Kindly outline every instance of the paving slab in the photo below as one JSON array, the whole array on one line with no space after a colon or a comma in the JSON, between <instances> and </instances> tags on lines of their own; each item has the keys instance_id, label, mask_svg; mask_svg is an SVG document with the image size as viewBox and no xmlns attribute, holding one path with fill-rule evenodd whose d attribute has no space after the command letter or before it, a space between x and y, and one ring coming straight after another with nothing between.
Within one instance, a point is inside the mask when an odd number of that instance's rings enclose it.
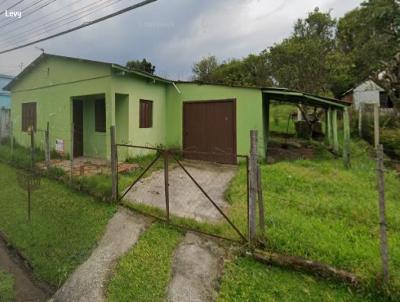
<instances>
[{"instance_id":1,"label":"paving slab","mask_svg":"<svg viewBox=\"0 0 400 302\"><path fill-rule=\"evenodd\" d=\"M104 293L109 277L110 277L118 259L126 253L137 241L141 233L151 224L151 220L140 215L134 214L126 209L120 208L118 211L108 223L105 234L87 261L80 265L53 297L51 301L67 302L71 301L78 302L99 302L106 301Z\"/></svg>"},{"instance_id":2,"label":"paving slab","mask_svg":"<svg viewBox=\"0 0 400 302\"><path fill-rule=\"evenodd\" d=\"M218 297L219 280L222 274L225 250L214 241L210 239L202 237L194 233L188 232L184 239L176 249L173 260L173 266L171 278L167 293L167 301L172 302L206 302L213 301Z\"/></svg>"},{"instance_id":3,"label":"paving slab","mask_svg":"<svg viewBox=\"0 0 400 302\"><path fill-rule=\"evenodd\" d=\"M223 217L207 198L203 194L194 183L178 165L169 170L170 213L177 216L192 218L198 221L205 221L216 222L223 218ZM194 178L204 189L207 193L225 213L229 209L229 205L224 199L224 194L236 172L236 166L193 161L184 161L183 164ZM132 203L142 203L147 205L165 209L164 170L159 170L152 173L149 177L145 178L138 183L129 191L125 197L125 201Z\"/></svg>"}]
</instances>

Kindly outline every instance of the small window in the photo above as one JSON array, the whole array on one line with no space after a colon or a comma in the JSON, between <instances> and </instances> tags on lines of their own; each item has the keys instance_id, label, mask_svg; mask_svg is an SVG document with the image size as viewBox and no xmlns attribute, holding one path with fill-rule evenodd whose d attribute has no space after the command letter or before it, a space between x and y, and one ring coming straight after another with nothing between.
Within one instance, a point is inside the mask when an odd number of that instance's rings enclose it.
<instances>
[{"instance_id":1,"label":"small window","mask_svg":"<svg viewBox=\"0 0 400 302\"><path fill-rule=\"evenodd\" d=\"M95 131L98 132L106 132L106 116L105 99L98 99L96 100L95 101Z\"/></svg>"},{"instance_id":2,"label":"small window","mask_svg":"<svg viewBox=\"0 0 400 302\"><path fill-rule=\"evenodd\" d=\"M145 100L140 100L140 107L139 126L141 128L152 128L153 124L153 101Z\"/></svg>"},{"instance_id":3,"label":"small window","mask_svg":"<svg viewBox=\"0 0 400 302\"><path fill-rule=\"evenodd\" d=\"M36 113L36 104L35 102L31 102L29 103L23 103L22 106L22 131L26 132L33 128L34 131L36 131L36 124L37 120Z\"/></svg>"}]
</instances>

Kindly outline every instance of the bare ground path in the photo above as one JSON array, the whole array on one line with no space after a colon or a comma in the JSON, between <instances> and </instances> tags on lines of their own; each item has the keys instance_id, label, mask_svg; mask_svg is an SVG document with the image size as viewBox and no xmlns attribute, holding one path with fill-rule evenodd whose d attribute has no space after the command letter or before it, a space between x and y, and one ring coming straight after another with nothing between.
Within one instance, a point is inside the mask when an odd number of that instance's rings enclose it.
<instances>
[{"instance_id":1,"label":"bare ground path","mask_svg":"<svg viewBox=\"0 0 400 302\"><path fill-rule=\"evenodd\" d=\"M206 221L215 222L221 219L222 215L218 211L196 186L179 166L169 170L170 212L176 216L192 218L199 221ZM184 161L184 165L196 180L205 190L222 210L225 212L229 206L224 199L224 193L235 174L237 167L235 166L193 161ZM142 203L147 205L165 209L164 178L164 170L159 170L154 172L148 177L142 180L130 191L129 191L124 199L130 203Z\"/></svg>"},{"instance_id":2,"label":"bare ground path","mask_svg":"<svg viewBox=\"0 0 400 302\"><path fill-rule=\"evenodd\" d=\"M151 224L151 220L142 216L131 213L128 209L120 208L113 218L108 223L105 234L88 260L81 265L76 270L54 296L52 300L63 302L70 301L79 302L94 301L98 302L105 301L105 297L104 292L108 279L114 268L117 260L127 252L137 241L141 233Z\"/></svg>"},{"instance_id":3,"label":"bare ground path","mask_svg":"<svg viewBox=\"0 0 400 302\"><path fill-rule=\"evenodd\" d=\"M176 249L173 260L173 269L167 295L167 301L172 302L184 302L188 301L205 302L214 301L218 294L218 281L221 276L223 267L225 250L215 242L209 239L190 232L188 232L184 239Z\"/></svg>"},{"instance_id":4,"label":"bare ground path","mask_svg":"<svg viewBox=\"0 0 400 302\"><path fill-rule=\"evenodd\" d=\"M49 298L48 292L41 288L37 282L32 278L32 272L28 272L22 261L7 248L6 244L0 236L0 268L6 272L12 275L15 281L15 297L17 301L21 301L40 302L45 301ZM1 296L0 299L1 302Z\"/></svg>"}]
</instances>

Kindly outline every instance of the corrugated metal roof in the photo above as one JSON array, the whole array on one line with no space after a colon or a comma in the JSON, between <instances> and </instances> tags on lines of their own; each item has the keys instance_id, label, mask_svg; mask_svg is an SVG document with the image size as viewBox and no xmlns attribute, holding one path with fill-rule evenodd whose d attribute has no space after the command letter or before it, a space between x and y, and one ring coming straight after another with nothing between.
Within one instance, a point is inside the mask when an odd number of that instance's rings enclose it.
<instances>
[{"instance_id":1,"label":"corrugated metal roof","mask_svg":"<svg viewBox=\"0 0 400 302\"><path fill-rule=\"evenodd\" d=\"M338 99L314 95L284 88L270 88L262 90L263 94L271 98L271 96L274 100L293 103L302 103L325 108L330 107L334 107L342 109L346 107L351 105L350 103L339 100Z\"/></svg>"}]
</instances>

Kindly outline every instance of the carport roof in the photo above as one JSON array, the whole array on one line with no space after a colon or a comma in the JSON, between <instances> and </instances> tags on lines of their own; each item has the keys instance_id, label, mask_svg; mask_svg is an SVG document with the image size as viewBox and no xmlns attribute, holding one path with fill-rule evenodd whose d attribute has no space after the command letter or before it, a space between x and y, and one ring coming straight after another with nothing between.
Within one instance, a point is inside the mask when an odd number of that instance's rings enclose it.
<instances>
[{"instance_id":1,"label":"carport roof","mask_svg":"<svg viewBox=\"0 0 400 302\"><path fill-rule=\"evenodd\" d=\"M318 107L327 108L331 107L341 109L351 105L350 103L346 102L333 98L318 96L298 91L285 88L279 88L271 87L262 89L263 96L273 100L284 102L304 104Z\"/></svg>"}]
</instances>

